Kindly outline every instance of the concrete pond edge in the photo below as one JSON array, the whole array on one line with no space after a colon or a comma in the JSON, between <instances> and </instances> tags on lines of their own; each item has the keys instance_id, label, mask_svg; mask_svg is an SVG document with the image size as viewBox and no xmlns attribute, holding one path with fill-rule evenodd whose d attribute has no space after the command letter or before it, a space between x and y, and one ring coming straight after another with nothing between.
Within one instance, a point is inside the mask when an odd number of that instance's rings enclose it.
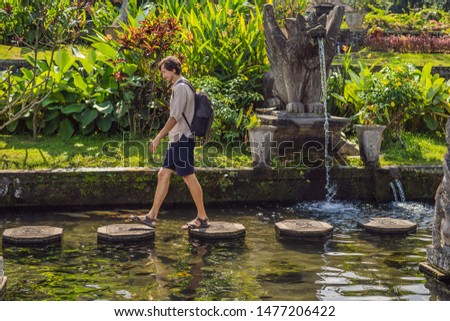
<instances>
[{"instance_id":1,"label":"concrete pond edge","mask_svg":"<svg viewBox=\"0 0 450 321\"><path fill-rule=\"evenodd\" d=\"M82 168L78 169L32 170L0 170L0 210L15 208L98 206L150 206L156 186L158 169L142 168ZM196 170L197 177L202 185L206 204L270 202L295 202L323 200L325 196L326 174L325 167L317 168L296 168L255 170L251 168L241 169L216 168L212 169L201 168ZM443 173L442 166L407 166L385 167L374 169L342 167L333 167L330 171L331 184L336 186L335 200L360 201L382 203L394 201L391 181L400 180L407 201L433 202L437 188L442 181ZM188 204L192 202L189 192L182 179L174 174L165 204L171 205Z\"/></svg>"}]
</instances>

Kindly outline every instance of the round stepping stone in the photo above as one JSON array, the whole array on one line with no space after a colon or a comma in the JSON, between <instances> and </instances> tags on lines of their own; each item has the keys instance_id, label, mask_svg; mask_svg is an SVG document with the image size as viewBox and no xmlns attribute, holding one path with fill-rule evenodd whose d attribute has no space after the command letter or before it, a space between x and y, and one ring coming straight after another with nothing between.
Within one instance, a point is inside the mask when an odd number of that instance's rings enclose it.
<instances>
[{"instance_id":1,"label":"round stepping stone","mask_svg":"<svg viewBox=\"0 0 450 321\"><path fill-rule=\"evenodd\" d=\"M216 221L217 222L210 222L210 226L208 228L190 229L188 234L193 237L208 239L231 239L240 237L244 236L246 232L246 228L242 224L236 223Z\"/></svg>"},{"instance_id":2,"label":"round stepping stone","mask_svg":"<svg viewBox=\"0 0 450 321\"><path fill-rule=\"evenodd\" d=\"M320 241L326 239L332 235L333 230L333 226L325 222L312 220L308 219L294 219L290 220L286 220L279 222L275 223L275 228L277 233L280 238L293 239L298 239L312 241Z\"/></svg>"},{"instance_id":3,"label":"round stepping stone","mask_svg":"<svg viewBox=\"0 0 450 321\"><path fill-rule=\"evenodd\" d=\"M385 234L393 234L406 233L414 231L417 229L417 224L407 220L398 219L383 217L376 217L374 218L364 219L356 222L358 226L363 228L368 231L373 232Z\"/></svg>"},{"instance_id":4,"label":"round stepping stone","mask_svg":"<svg viewBox=\"0 0 450 321\"><path fill-rule=\"evenodd\" d=\"M149 227L142 224L113 224L111 225L103 226L98 228L97 233L98 239L109 242L136 242L148 240L152 240L155 235L155 230Z\"/></svg>"},{"instance_id":5,"label":"round stepping stone","mask_svg":"<svg viewBox=\"0 0 450 321\"><path fill-rule=\"evenodd\" d=\"M9 243L21 245L33 245L61 241L63 232L63 228L48 226L24 226L15 228L5 229L3 233L3 240L5 243Z\"/></svg>"}]
</instances>

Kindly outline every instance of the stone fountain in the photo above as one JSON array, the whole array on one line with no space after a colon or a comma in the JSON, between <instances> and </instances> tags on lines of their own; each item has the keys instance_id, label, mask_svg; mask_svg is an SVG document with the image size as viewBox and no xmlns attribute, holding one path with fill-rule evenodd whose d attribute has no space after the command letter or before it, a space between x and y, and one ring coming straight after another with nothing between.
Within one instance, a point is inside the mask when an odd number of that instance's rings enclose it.
<instances>
[{"instance_id":1,"label":"stone fountain","mask_svg":"<svg viewBox=\"0 0 450 321\"><path fill-rule=\"evenodd\" d=\"M437 190L435 198L435 210L433 222L432 245L427 248L427 261L420 264L421 270L430 274L437 280L450 283L450 121L447 121L446 128L446 139L448 146L444 159L443 165L444 175L442 181Z\"/></svg>"},{"instance_id":2,"label":"stone fountain","mask_svg":"<svg viewBox=\"0 0 450 321\"><path fill-rule=\"evenodd\" d=\"M274 126L273 140L276 144L276 153L281 154L304 152L310 143L315 144L315 149L319 151L325 147L324 141L325 133L324 128L326 111L321 100L322 93L318 38L324 39L326 73L329 73L331 63L337 51L336 46L336 41L344 13L344 8L336 5L330 13L319 16L314 11L306 18L300 14L295 18L285 19L284 29L279 26L274 14L274 7L268 3L264 7L264 28L266 40L266 48L271 67L271 71L264 76L264 86L265 106L264 113L259 116L262 126ZM328 151L335 152L342 148L341 135L342 129L349 124L348 118L328 117L330 136Z\"/></svg>"}]
</instances>

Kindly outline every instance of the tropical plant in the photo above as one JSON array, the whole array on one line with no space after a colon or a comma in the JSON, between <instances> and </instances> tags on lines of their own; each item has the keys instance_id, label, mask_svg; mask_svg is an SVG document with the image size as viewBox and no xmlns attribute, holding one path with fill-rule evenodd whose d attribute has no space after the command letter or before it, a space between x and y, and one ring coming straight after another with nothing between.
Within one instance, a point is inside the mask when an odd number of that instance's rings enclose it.
<instances>
[{"instance_id":1,"label":"tropical plant","mask_svg":"<svg viewBox=\"0 0 450 321\"><path fill-rule=\"evenodd\" d=\"M241 118L244 113L247 114L253 104L263 99L262 95L254 92L246 87L246 80L243 76L239 76L233 79L226 81L220 81L217 77L206 76L204 77L191 79L196 88L200 89L206 92L210 98L214 107L215 113L214 121L212 127L212 135L211 140L225 142L233 142L237 140L243 140L251 118Z\"/></svg>"},{"instance_id":2,"label":"tropical plant","mask_svg":"<svg viewBox=\"0 0 450 321\"><path fill-rule=\"evenodd\" d=\"M387 125L389 132L400 138L402 130L406 127L411 130L417 130L419 126L417 119L422 120L428 129L434 131L450 113L449 94L450 83L438 75L431 75L431 65L426 65L420 72L412 64L406 63L398 59L393 59L390 63L377 72L373 72L373 66L369 68L359 61L360 70L359 74L349 71L350 79L346 81L343 95L333 93L333 97L339 100L345 108L351 108L353 112L353 118L361 124L378 124Z\"/></svg>"},{"instance_id":3,"label":"tropical plant","mask_svg":"<svg viewBox=\"0 0 450 321\"><path fill-rule=\"evenodd\" d=\"M119 42L99 34L95 37L88 38L92 43L92 49L81 52L74 46L72 54L61 49L41 62L34 56L26 56L29 61L34 67L33 72L23 68L20 75L2 74L3 83L0 92L2 98L1 111L2 122L0 129L8 126L9 131L14 131L19 123L24 122L29 126L32 118L36 133L41 130L46 134L51 134L58 130L60 137L67 138L78 132L86 134L96 130L107 132L116 124L117 129L130 128L134 134L140 134L159 125L155 122L163 113L161 106L165 105L166 93L155 89L161 81L156 64L164 56L172 52L170 47L177 39L175 35L178 28L174 20L160 14L144 20L140 28L128 27L123 34ZM22 91L29 93L28 101L33 102L23 107ZM45 82L46 86L39 91L37 85Z\"/></svg>"},{"instance_id":4,"label":"tropical plant","mask_svg":"<svg viewBox=\"0 0 450 321\"><path fill-rule=\"evenodd\" d=\"M385 10L379 9L371 6L372 10L366 15L364 23L365 27L369 29L369 33L379 31L389 30L392 31L402 31L400 32L414 31L422 33L425 32L440 32L446 34L450 34L450 13L441 10L429 9L425 9L415 12L396 14L391 13L387 14Z\"/></svg>"},{"instance_id":5,"label":"tropical plant","mask_svg":"<svg viewBox=\"0 0 450 321\"><path fill-rule=\"evenodd\" d=\"M157 117L155 117L162 106L167 104L163 101L157 99L162 97L156 93L161 86L161 81L160 72L157 66L158 62L168 55L176 52L180 27L176 19L171 17L166 13L162 11L153 11L152 15L147 16L144 20L139 22L139 27L129 26L124 26L125 30L120 36L119 42L121 46L119 50L121 60L115 60L119 63L125 63L124 67L129 63L136 64L137 68L135 76L141 78L137 79L127 79L128 75L126 70L118 70L120 81L126 81L118 86L122 97L127 97L127 109L131 110L133 116L130 120L130 126L134 134L141 133L146 127L153 128L159 124L153 124Z\"/></svg>"},{"instance_id":6,"label":"tropical plant","mask_svg":"<svg viewBox=\"0 0 450 321\"><path fill-rule=\"evenodd\" d=\"M306 10L311 1L309 0L273 0L274 11L275 13L275 18L279 21L279 25L284 25L284 19L289 18L295 18L299 14L303 14Z\"/></svg>"},{"instance_id":7,"label":"tropical plant","mask_svg":"<svg viewBox=\"0 0 450 321\"><path fill-rule=\"evenodd\" d=\"M376 1L372 0L342 0L342 3L349 5L354 11L365 11L367 10L369 5L377 4L376 3Z\"/></svg>"},{"instance_id":8,"label":"tropical plant","mask_svg":"<svg viewBox=\"0 0 450 321\"><path fill-rule=\"evenodd\" d=\"M68 0L55 1L51 0L32 1L26 0L7 0L7 2L3 1L3 6L0 10L0 33L3 43L21 46L33 46L37 43L41 48L46 47L51 48L54 43L54 35L59 34L58 40L60 44L71 44L76 42L89 31L85 28L86 20L85 1L79 0L74 1Z\"/></svg>"},{"instance_id":9,"label":"tropical plant","mask_svg":"<svg viewBox=\"0 0 450 321\"><path fill-rule=\"evenodd\" d=\"M421 70L416 72L416 78L419 82L422 90L423 104L420 112L420 116L427 125L430 130L434 131L439 128L445 128L444 123L450 112L450 80L446 80L438 74L432 74L432 65L428 63ZM413 119L411 119L412 125L408 128L411 130L417 130L418 126Z\"/></svg>"},{"instance_id":10,"label":"tropical plant","mask_svg":"<svg viewBox=\"0 0 450 321\"><path fill-rule=\"evenodd\" d=\"M163 0L162 5L169 12L171 16L179 19L182 25L182 34L183 40L180 44L179 50L185 55L188 68L187 72L188 76L199 75L209 75L224 80L233 78L240 74L245 76L250 81L257 85L263 75L267 70L268 64L263 33L263 18L262 11L257 3L253 4L244 0L219 0L215 2L203 0L196 3L191 1Z\"/></svg>"}]
</instances>

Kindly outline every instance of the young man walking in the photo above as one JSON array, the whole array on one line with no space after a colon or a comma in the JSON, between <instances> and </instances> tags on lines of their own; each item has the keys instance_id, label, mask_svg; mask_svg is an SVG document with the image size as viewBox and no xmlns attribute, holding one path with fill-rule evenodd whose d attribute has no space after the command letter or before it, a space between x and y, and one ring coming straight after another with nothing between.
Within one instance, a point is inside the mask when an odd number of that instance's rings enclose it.
<instances>
[{"instance_id":1,"label":"young man walking","mask_svg":"<svg viewBox=\"0 0 450 321\"><path fill-rule=\"evenodd\" d=\"M162 138L168 134L169 138L169 146L165 156L164 162L158 174L158 181L153 203L152 207L147 215L130 217L134 221L155 228L158 214L161 206L167 194L172 173L181 176L188 187L197 209L197 217L193 220L185 224L182 229L188 229L208 227L209 221L204 207L203 196L203 192L194 172L194 153L195 139L190 130L187 121L191 123L194 116L195 102L195 96L194 92L189 85L185 83L186 79L181 75L181 64L177 57L170 56L163 59L158 65L164 79L172 84L172 93L170 101L170 116L165 125L151 143L148 149L154 154Z\"/></svg>"}]
</instances>

